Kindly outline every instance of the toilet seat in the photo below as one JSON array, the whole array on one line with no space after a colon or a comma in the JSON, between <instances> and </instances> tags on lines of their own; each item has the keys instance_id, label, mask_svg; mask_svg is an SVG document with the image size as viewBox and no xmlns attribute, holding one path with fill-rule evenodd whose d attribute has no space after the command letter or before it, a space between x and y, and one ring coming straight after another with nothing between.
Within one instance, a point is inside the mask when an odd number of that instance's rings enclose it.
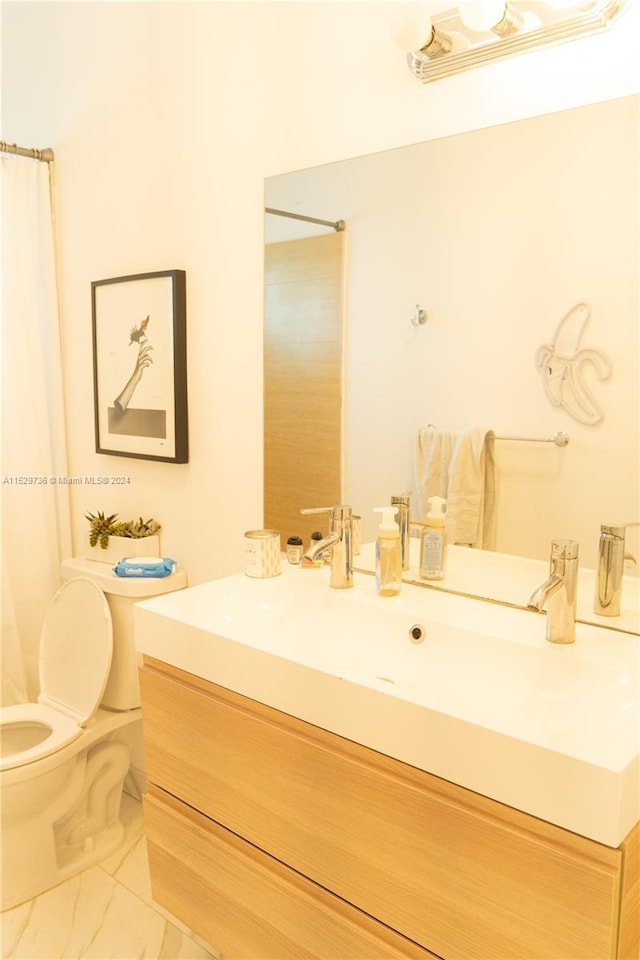
<instances>
[{"instance_id":1,"label":"toilet seat","mask_svg":"<svg viewBox=\"0 0 640 960\"><path fill-rule=\"evenodd\" d=\"M0 714L3 743L8 744L11 738L11 726L42 726L45 731L43 738L31 748L9 754L0 761L0 769L3 770L26 764L55 752L79 736L83 729L75 720L44 703L25 703L3 708Z\"/></svg>"},{"instance_id":2,"label":"toilet seat","mask_svg":"<svg viewBox=\"0 0 640 960\"><path fill-rule=\"evenodd\" d=\"M82 733L83 727L98 709L108 680L113 650L113 632L111 615L104 592L89 579L79 577L65 582L55 595L47 612L41 633L39 671L41 691L37 703L18 704L1 709L1 722L8 735L11 724L42 725L51 732L35 745L3 757L0 761L0 771L30 763L57 751Z\"/></svg>"}]
</instances>

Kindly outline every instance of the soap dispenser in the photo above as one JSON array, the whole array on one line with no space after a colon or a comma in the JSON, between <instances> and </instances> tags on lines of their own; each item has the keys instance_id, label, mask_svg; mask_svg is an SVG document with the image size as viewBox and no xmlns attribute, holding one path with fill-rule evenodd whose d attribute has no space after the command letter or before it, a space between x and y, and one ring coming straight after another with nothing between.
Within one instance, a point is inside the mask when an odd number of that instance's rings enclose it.
<instances>
[{"instance_id":1,"label":"soap dispenser","mask_svg":"<svg viewBox=\"0 0 640 960\"><path fill-rule=\"evenodd\" d=\"M383 596L392 596L400 593L402 568L402 560L401 543L399 527L394 518L397 513L396 507L384 507L374 508L374 512L382 513L382 520L378 529L378 536L376 542L376 587L379 594Z\"/></svg>"},{"instance_id":2,"label":"soap dispenser","mask_svg":"<svg viewBox=\"0 0 640 960\"><path fill-rule=\"evenodd\" d=\"M445 524L445 516L446 500L438 496L429 497L430 509L426 518L426 523L421 535L419 571L421 579L432 580L442 579L445 575L446 563L447 539Z\"/></svg>"}]
</instances>

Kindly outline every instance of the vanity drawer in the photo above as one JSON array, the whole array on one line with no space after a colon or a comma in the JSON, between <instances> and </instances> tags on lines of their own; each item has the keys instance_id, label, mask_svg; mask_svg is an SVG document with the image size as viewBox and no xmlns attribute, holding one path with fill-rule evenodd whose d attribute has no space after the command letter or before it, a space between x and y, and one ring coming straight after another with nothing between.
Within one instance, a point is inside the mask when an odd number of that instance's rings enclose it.
<instances>
[{"instance_id":1,"label":"vanity drawer","mask_svg":"<svg viewBox=\"0 0 640 960\"><path fill-rule=\"evenodd\" d=\"M277 859L446 960L590 960L616 957L621 853L521 813L147 657L141 675L148 778Z\"/></svg>"},{"instance_id":2,"label":"vanity drawer","mask_svg":"<svg viewBox=\"0 0 640 960\"><path fill-rule=\"evenodd\" d=\"M438 960L431 954L368 917L161 790L153 787L143 799L153 897L230 960L357 960Z\"/></svg>"}]
</instances>

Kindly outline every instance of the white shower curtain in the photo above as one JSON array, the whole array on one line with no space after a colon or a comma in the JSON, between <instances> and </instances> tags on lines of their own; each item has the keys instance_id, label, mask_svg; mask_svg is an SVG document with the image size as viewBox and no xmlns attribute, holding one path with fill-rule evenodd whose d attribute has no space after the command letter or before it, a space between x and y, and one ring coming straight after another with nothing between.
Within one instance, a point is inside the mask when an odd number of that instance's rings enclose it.
<instances>
[{"instance_id":1,"label":"white shower curtain","mask_svg":"<svg viewBox=\"0 0 640 960\"><path fill-rule=\"evenodd\" d=\"M35 699L38 692L38 650L41 625L49 601L60 584L59 561L71 554L68 488L56 482L67 474L59 321L50 171L48 164L11 155L1 157L0 189L2 216L2 566L3 588L2 621L3 648L2 667L2 704Z\"/></svg>"}]
</instances>

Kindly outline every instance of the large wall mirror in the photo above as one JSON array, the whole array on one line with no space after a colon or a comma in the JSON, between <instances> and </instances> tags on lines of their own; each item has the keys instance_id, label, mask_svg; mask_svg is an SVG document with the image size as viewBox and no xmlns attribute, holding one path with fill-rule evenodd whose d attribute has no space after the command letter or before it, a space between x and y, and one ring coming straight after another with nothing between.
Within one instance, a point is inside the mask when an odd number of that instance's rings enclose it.
<instances>
[{"instance_id":1,"label":"large wall mirror","mask_svg":"<svg viewBox=\"0 0 640 960\"><path fill-rule=\"evenodd\" d=\"M497 552L544 560L553 537L578 539L582 566L595 567L600 523L640 521L638 365L640 170L640 96L630 96L269 178L265 185L265 207L347 224L341 240L341 376L339 384L340 429L333 437L340 476L340 499L363 517L363 540L374 539L377 520L371 508L389 503L390 495L412 490L416 516L416 432L427 424L456 430L474 426L494 430L498 437L532 438L495 440L497 478ZM535 358L544 344L567 356L572 374L594 408L593 416L576 420L570 402L560 407L551 403ZM304 238L334 235L332 228L269 214L265 218L265 243L275 249ZM287 396L293 417L304 417L313 406L322 419L328 393ZM311 429L303 465L320 470L328 452L314 447ZM302 301L297 310L289 306L286 323L302 326L315 308ZM605 378L590 359L596 350L607 358L609 373ZM561 430L571 437L565 448L543 441ZM293 446L288 461L291 475L303 467ZM580 321L563 321L578 304L587 304ZM638 556L638 530L628 533L628 551ZM416 323L416 307L426 310L426 323ZM265 432L265 460L272 440Z\"/></svg>"}]
</instances>

